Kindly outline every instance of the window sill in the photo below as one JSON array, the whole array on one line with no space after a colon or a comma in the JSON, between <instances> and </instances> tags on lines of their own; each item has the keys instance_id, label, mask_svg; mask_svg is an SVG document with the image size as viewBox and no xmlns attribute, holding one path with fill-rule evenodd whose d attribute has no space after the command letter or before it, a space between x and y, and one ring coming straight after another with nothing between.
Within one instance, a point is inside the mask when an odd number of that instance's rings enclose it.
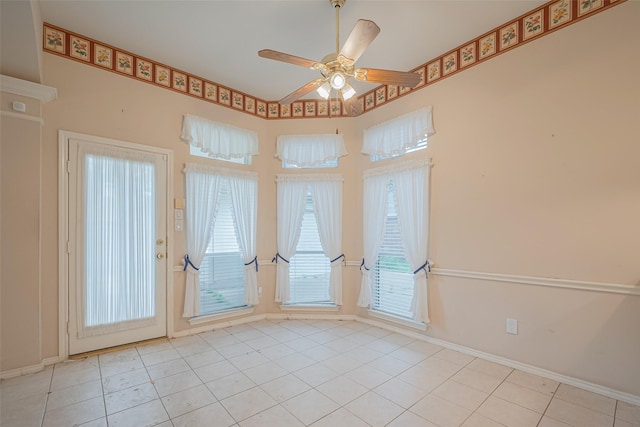
<instances>
[{"instance_id":1,"label":"window sill","mask_svg":"<svg viewBox=\"0 0 640 427\"><path fill-rule=\"evenodd\" d=\"M245 315L251 314L255 311L253 306L248 307L244 307L227 310L215 313L208 314L195 317L189 319L188 321L190 325L197 325L213 321L219 320Z\"/></svg>"},{"instance_id":2,"label":"window sill","mask_svg":"<svg viewBox=\"0 0 640 427\"><path fill-rule=\"evenodd\" d=\"M415 321L411 319L406 318L370 309L367 314L372 317L384 320L404 326L423 331L426 331L427 327L425 323Z\"/></svg>"},{"instance_id":3,"label":"window sill","mask_svg":"<svg viewBox=\"0 0 640 427\"><path fill-rule=\"evenodd\" d=\"M279 308L283 311L303 311L326 312L335 312L339 311L340 307L334 304L281 304Z\"/></svg>"}]
</instances>

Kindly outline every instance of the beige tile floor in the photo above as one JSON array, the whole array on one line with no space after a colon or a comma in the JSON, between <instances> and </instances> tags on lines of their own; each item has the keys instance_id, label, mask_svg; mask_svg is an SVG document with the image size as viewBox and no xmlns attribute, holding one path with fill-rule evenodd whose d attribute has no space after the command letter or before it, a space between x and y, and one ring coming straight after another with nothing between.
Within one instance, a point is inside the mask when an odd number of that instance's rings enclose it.
<instances>
[{"instance_id":1,"label":"beige tile floor","mask_svg":"<svg viewBox=\"0 0 640 427\"><path fill-rule=\"evenodd\" d=\"M55 365L35 374L5 380L0 383L1 427L128 426L195 427L199 426L284 427L292 426L337 427L382 426L405 427L459 426L472 427L512 426L567 427L640 427L640 407L583 390L358 322L340 321L268 321L267 320Z\"/></svg>"}]
</instances>

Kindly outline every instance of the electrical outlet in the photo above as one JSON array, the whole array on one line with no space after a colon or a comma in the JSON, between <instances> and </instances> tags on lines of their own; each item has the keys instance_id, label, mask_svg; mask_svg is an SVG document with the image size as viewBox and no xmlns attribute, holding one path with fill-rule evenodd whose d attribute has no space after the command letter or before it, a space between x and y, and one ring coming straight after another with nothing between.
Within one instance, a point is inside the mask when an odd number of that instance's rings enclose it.
<instances>
[{"instance_id":1,"label":"electrical outlet","mask_svg":"<svg viewBox=\"0 0 640 427\"><path fill-rule=\"evenodd\" d=\"M506 333L517 335L518 333L518 323L516 319L506 319Z\"/></svg>"}]
</instances>

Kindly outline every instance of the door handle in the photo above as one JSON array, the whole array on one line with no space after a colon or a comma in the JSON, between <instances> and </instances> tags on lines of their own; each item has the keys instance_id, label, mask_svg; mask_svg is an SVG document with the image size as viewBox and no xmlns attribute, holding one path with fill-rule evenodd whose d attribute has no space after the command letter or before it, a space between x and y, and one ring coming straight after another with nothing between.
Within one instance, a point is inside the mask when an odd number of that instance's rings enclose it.
<instances>
[{"instance_id":1,"label":"door handle","mask_svg":"<svg viewBox=\"0 0 640 427\"><path fill-rule=\"evenodd\" d=\"M164 254L159 252L159 253L156 254L156 258L159 260L163 259L164 258Z\"/></svg>"}]
</instances>

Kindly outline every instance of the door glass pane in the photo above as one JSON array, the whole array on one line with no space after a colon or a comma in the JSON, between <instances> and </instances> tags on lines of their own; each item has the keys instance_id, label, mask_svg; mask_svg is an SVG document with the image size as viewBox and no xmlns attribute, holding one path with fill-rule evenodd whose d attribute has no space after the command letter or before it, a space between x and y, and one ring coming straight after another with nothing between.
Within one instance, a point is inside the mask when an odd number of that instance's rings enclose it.
<instances>
[{"instance_id":1,"label":"door glass pane","mask_svg":"<svg viewBox=\"0 0 640 427\"><path fill-rule=\"evenodd\" d=\"M155 284L156 280L155 257L156 221L155 168L152 162L93 154L85 154L84 198L85 257L84 268L84 326L91 328L151 318L155 317Z\"/></svg>"}]
</instances>

